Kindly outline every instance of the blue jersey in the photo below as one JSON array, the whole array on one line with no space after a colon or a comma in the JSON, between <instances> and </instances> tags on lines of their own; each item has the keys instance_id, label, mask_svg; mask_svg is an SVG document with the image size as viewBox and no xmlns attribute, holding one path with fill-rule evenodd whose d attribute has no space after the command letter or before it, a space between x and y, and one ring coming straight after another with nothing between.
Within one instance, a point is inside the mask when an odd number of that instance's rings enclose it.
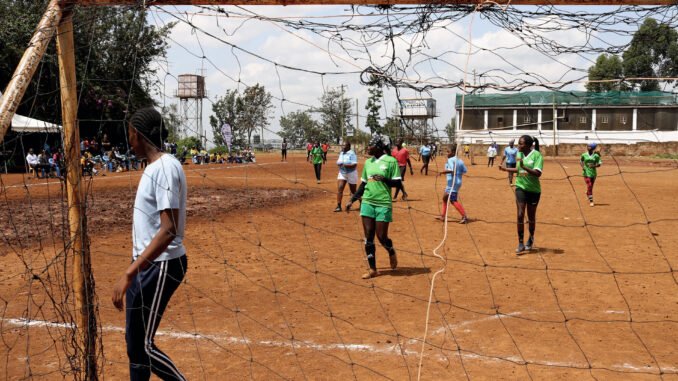
<instances>
[{"instance_id":1,"label":"blue jersey","mask_svg":"<svg viewBox=\"0 0 678 381\"><path fill-rule=\"evenodd\" d=\"M512 147L506 147L504 151L504 155L506 158L506 163L509 164L515 164L516 162L516 156L519 150L515 147L511 148Z\"/></svg>"},{"instance_id":2,"label":"blue jersey","mask_svg":"<svg viewBox=\"0 0 678 381\"><path fill-rule=\"evenodd\" d=\"M338 165L342 174L346 174L351 173L355 171L357 167L350 168L346 168L342 165L350 165L358 163L356 154L351 150L347 152L341 152L337 161L337 165Z\"/></svg>"},{"instance_id":3,"label":"blue jersey","mask_svg":"<svg viewBox=\"0 0 678 381\"><path fill-rule=\"evenodd\" d=\"M431 154L431 147L427 145L425 145L421 147L419 152L424 156L430 156Z\"/></svg>"},{"instance_id":4,"label":"blue jersey","mask_svg":"<svg viewBox=\"0 0 678 381\"><path fill-rule=\"evenodd\" d=\"M455 156L448 159L445 165L445 170L449 170L454 172L447 174L447 186L444 193L450 194L450 191L455 193L458 192L462 184L462 176L468 171L463 162L463 161Z\"/></svg>"}]
</instances>

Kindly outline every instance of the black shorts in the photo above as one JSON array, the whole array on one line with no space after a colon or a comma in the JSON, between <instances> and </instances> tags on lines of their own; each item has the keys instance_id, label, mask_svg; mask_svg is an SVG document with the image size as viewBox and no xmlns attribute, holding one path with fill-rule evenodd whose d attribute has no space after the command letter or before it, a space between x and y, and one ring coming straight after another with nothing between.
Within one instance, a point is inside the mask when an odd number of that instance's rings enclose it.
<instances>
[{"instance_id":1,"label":"black shorts","mask_svg":"<svg viewBox=\"0 0 678 381\"><path fill-rule=\"evenodd\" d=\"M507 161L506 166L506 168L516 168L516 163L508 163Z\"/></svg>"},{"instance_id":2,"label":"black shorts","mask_svg":"<svg viewBox=\"0 0 678 381\"><path fill-rule=\"evenodd\" d=\"M401 181L404 181L405 176L406 172L407 166L399 166L399 169L401 177Z\"/></svg>"},{"instance_id":3,"label":"black shorts","mask_svg":"<svg viewBox=\"0 0 678 381\"><path fill-rule=\"evenodd\" d=\"M424 164L428 164L430 160L431 156L429 155L423 155L422 158L422 160Z\"/></svg>"},{"instance_id":4,"label":"black shorts","mask_svg":"<svg viewBox=\"0 0 678 381\"><path fill-rule=\"evenodd\" d=\"M516 198L516 203L524 203L536 206L539 202L541 193L532 192L526 191L520 188L516 188L515 192Z\"/></svg>"}]
</instances>

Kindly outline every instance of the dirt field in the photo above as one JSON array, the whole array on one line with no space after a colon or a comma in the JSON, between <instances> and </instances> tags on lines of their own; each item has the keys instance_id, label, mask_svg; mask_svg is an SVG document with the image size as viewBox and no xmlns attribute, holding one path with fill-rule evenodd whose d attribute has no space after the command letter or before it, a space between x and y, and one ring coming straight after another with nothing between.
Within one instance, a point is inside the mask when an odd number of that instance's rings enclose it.
<instances>
[{"instance_id":1,"label":"dirt field","mask_svg":"<svg viewBox=\"0 0 678 381\"><path fill-rule=\"evenodd\" d=\"M428 327L420 378L428 380L472 379L543 380L599 379L612 380L678 379L678 276L678 234L678 167L674 161L622 160L619 168L606 156L595 187L596 207L589 208L579 166L574 158L546 159L542 182L542 195L537 214L536 249L526 255L516 256L515 199L503 172L481 165L470 166L459 197L472 221L466 225L457 224L457 211L451 207L446 241L435 258L433 251L444 237L444 223L433 218L439 213L445 179L432 172L443 167L442 157L432 162L429 176L407 174L405 185L411 200L395 202L390 234L398 254L400 268L390 271L386 252L378 245L377 262L382 275L370 281L359 278L366 268L358 213L332 213L336 203L336 155L330 155L321 184L315 184L312 166L299 154L282 164L276 155L259 155L259 165L190 165L185 168L190 187L186 239L189 269L185 282L172 298L156 338L156 344L169 355L189 379L417 379L423 335ZM0 374L7 378L71 379L63 345L68 330L49 297L63 301L63 254L63 203L59 181L26 180L20 175L2 175L0 225L3 235L0 292L2 306ZM114 310L109 293L131 259L131 209L140 171L97 177L88 185L88 218L103 345L102 379L127 380L127 361L124 337L124 313ZM442 269L435 282L427 327L426 320L430 288L434 274Z\"/></svg>"}]
</instances>

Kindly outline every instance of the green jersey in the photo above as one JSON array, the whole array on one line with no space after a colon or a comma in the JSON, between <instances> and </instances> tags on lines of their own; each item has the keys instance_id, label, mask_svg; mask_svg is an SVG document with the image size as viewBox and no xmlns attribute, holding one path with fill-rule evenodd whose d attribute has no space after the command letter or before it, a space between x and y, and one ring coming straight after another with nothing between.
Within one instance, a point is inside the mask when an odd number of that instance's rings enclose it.
<instances>
[{"instance_id":1,"label":"green jersey","mask_svg":"<svg viewBox=\"0 0 678 381\"><path fill-rule=\"evenodd\" d=\"M389 208L392 206L391 189L386 183L372 179L374 175L380 175L388 179L400 179L400 173L397 160L389 155L384 154L379 159L371 158L365 162L362 174L362 181L366 183L362 201L370 205Z\"/></svg>"},{"instance_id":2,"label":"green jersey","mask_svg":"<svg viewBox=\"0 0 678 381\"><path fill-rule=\"evenodd\" d=\"M591 156L587 151L580 156L580 162L583 163L583 176L591 178L597 176L597 170L595 166L602 163L601 159L599 154L594 152ZM592 165L593 167L589 166Z\"/></svg>"},{"instance_id":3,"label":"green jersey","mask_svg":"<svg viewBox=\"0 0 678 381\"><path fill-rule=\"evenodd\" d=\"M322 162L323 151L322 150L320 147L315 147L311 150L312 160L313 160L312 163L315 164L321 164Z\"/></svg>"},{"instance_id":4,"label":"green jersey","mask_svg":"<svg viewBox=\"0 0 678 381\"><path fill-rule=\"evenodd\" d=\"M543 166L543 158L540 152L533 149L526 157L522 152L518 152L517 159L523 159L518 161L517 168L518 171L515 183L516 188L520 188L526 191L536 193L541 193L540 182L538 177L527 172L524 168L529 168L542 172Z\"/></svg>"}]
</instances>

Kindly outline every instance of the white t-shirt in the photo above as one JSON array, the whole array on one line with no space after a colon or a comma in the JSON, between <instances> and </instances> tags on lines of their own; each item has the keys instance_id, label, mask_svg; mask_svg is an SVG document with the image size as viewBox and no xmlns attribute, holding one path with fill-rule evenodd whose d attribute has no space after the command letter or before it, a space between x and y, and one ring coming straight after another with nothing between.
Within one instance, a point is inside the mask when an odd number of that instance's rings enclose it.
<instances>
[{"instance_id":1,"label":"white t-shirt","mask_svg":"<svg viewBox=\"0 0 678 381\"><path fill-rule=\"evenodd\" d=\"M37 155L29 153L26 158L27 161L29 165L38 165L39 163L39 161Z\"/></svg>"},{"instance_id":2,"label":"white t-shirt","mask_svg":"<svg viewBox=\"0 0 678 381\"><path fill-rule=\"evenodd\" d=\"M186 253L182 242L184 237L186 217L187 184L184 171L180 163L171 154L163 154L160 158L150 164L146 167L138 185L133 214L133 256L135 260L150 243L161 227L160 213L166 209L178 209L177 235L167 248L155 261L163 261L180 257Z\"/></svg>"},{"instance_id":3,"label":"white t-shirt","mask_svg":"<svg viewBox=\"0 0 678 381\"><path fill-rule=\"evenodd\" d=\"M488 149L488 157L495 157L497 155L497 151L495 147L494 146L490 146Z\"/></svg>"}]
</instances>

